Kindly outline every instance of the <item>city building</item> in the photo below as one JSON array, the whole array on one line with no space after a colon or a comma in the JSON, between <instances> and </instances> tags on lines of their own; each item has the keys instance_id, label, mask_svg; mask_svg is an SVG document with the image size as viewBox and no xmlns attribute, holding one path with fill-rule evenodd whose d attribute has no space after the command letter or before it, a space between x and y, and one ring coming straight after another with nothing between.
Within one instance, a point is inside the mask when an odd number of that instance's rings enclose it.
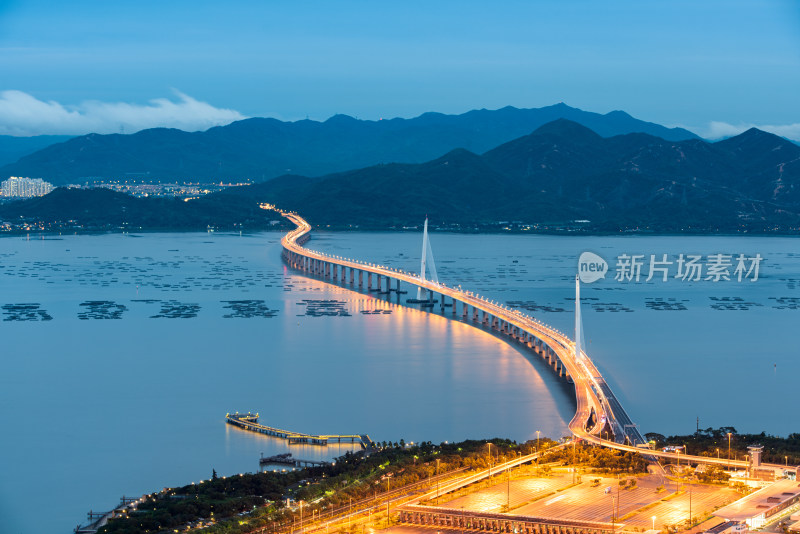
<instances>
[{"instance_id":1,"label":"city building","mask_svg":"<svg viewBox=\"0 0 800 534\"><path fill-rule=\"evenodd\" d=\"M19 177L11 177L1 183L2 197L28 198L46 195L54 189L53 185L41 179L34 179Z\"/></svg>"},{"instance_id":2,"label":"city building","mask_svg":"<svg viewBox=\"0 0 800 534\"><path fill-rule=\"evenodd\" d=\"M728 521L737 522L745 522L751 530L763 527L775 516L800 501L800 485L797 481L785 479L774 483L714 512L714 515Z\"/></svg>"},{"instance_id":3,"label":"city building","mask_svg":"<svg viewBox=\"0 0 800 534\"><path fill-rule=\"evenodd\" d=\"M737 521L726 521L705 531L704 534L743 534L747 531L747 527L746 523Z\"/></svg>"}]
</instances>

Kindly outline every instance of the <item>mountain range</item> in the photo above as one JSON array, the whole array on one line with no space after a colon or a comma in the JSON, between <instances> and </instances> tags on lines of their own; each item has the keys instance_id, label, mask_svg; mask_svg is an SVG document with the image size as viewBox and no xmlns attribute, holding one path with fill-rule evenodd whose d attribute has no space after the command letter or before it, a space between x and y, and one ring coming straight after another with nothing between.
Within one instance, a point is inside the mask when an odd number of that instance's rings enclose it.
<instances>
[{"instance_id":1,"label":"mountain range","mask_svg":"<svg viewBox=\"0 0 800 534\"><path fill-rule=\"evenodd\" d=\"M692 133L681 128L670 128L636 119L621 110L599 115L562 104L534 109L503 108L498 110L475 110L459 115L427 113L415 118L369 121L338 114L323 122L307 120L287 122L266 118L251 118L201 132L191 132L162 128L144 130L134 134L85 135L52 145L22 157L17 162L0 166L0 179L10 176L42 178L57 185L85 182L90 179L142 179L156 181L262 181L288 173L316 176L384 163L424 163L458 147L480 153L529 133L541 126L556 119L568 119L583 125L605 137L634 132L645 133L674 141L698 138Z\"/></svg>"},{"instance_id":2,"label":"mountain range","mask_svg":"<svg viewBox=\"0 0 800 534\"><path fill-rule=\"evenodd\" d=\"M434 224L482 225L514 220L547 228L576 228L593 231L722 232L789 230L800 226L800 147L780 137L755 129L713 144L699 139L672 141L641 133L604 137L575 122L559 119L523 136L478 155L461 148L425 163L379 165L315 178L287 175L264 183L224 190L217 196L240 195L300 212L316 225L383 227L418 223L428 215Z\"/></svg>"},{"instance_id":3,"label":"mountain range","mask_svg":"<svg viewBox=\"0 0 800 534\"><path fill-rule=\"evenodd\" d=\"M796 233L800 228L800 147L777 136L753 128L735 137L712 143L695 138L675 141L639 132L605 137L573 121L558 118L523 136L478 154L460 147L423 163L380 164L316 177L288 174L261 183L227 189L191 202L166 202L161 199L135 199L143 229L173 225L180 228L213 226L256 228L266 226L271 218L258 215L258 204L266 202L300 213L318 227L383 229L416 226L428 216L435 227L468 230L507 227L545 231L693 233ZM96 190L58 190L43 198L0 205L0 219L65 220L107 222L111 227L130 219L131 208L104 210L109 201L120 205L126 195L99 197ZM174 210L176 215L147 219L162 210Z\"/></svg>"},{"instance_id":4,"label":"mountain range","mask_svg":"<svg viewBox=\"0 0 800 534\"><path fill-rule=\"evenodd\" d=\"M52 135L41 135L37 136L21 137L6 135L0 135L0 166L6 165L15 162L22 157L40 150L52 145L66 141L74 136Z\"/></svg>"}]
</instances>

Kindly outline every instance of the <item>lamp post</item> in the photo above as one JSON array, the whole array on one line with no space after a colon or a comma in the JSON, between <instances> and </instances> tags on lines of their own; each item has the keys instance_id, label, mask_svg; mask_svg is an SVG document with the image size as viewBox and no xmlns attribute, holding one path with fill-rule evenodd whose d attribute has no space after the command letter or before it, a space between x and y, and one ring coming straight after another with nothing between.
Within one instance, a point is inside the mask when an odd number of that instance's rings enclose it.
<instances>
[{"instance_id":1,"label":"lamp post","mask_svg":"<svg viewBox=\"0 0 800 534\"><path fill-rule=\"evenodd\" d=\"M537 454L537 464L539 463L538 460L539 460L538 455L539 457L540 447L540 431L538 430L536 431L537 437L537 448L536 446Z\"/></svg>"},{"instance_id":2,"label":"lamp post","mask_svg":"<svg viewBox=\"0 0 800 534\"><path fill-rule=\"evenodd\" d=\"M506 511L507 513L510 509L510 467L507 467L506 471L507 473L507 500Z\"/></svg>"},{"instance_id":3,"label":"lamp post","mask_svg":"<svg viewBox=\"0 0 800 534\"><path fill-rule=\"evenodd\" d=\"M731 452L731 434L729 431L727 434L729 447L728 448L728 468L730 468Z\"/></svg>"},{"instance_id":4,"label":"lamp post","mask_svg":"<svg viewBox=\"0 0 800 534\"><path fill-rule=\"evenodd\" d=\"M688 522L689 528L691 528L692 524L692 490L691 481L689 484L689 524Z\"/></svg>"},{"instance_id":5,"label":"lamp post","mask_svg":"<svg viewBox=\"0 0 800 534\"><path fill-rule=\"evenodd\" d=\"M491 447L492 443L488 441L487 445L488 445L489 465L489 476L491 476L492 470L492 464Z\"/></svg>"},{"instance_id":6,"label":"lamp post","mask_svg":"<svg viewBox=\"0 0 800 534\"><path fill-rule=\"evenodd\" d=\"M615 512L616 508L615 505L615 501L616 497L613 495L611 496L612 500L612 531L615 531L616 514Z\"/></svg>"},{"instance_id":7,"label":"lamp post","mask_svg":"<svg viewBox=\"0 0 800 534\"><path fill-rule=\"evenodd\" d=\"M651 517L652 521L652 530L655 530L655 524L656 516L653 516Z\"/></svg>"},{"instance_id":8,"label":"lamp post","mask_svg":"<svg viewBox=\"0 0 800 534\"><path fill-rule=\"evenodd\" d=\"M573 445L572 450L572 472L573 476L572 477L572 483L575 484L575 441L573 438L572 445Z\"/></svg>"},{"instance_id":9,"label":"lamp post","mask_svg":"<svg viewBox=\"0 0 800 534\"><path fill-rule=\"evenodd\" d=\"M437 486L437 503L438 505L439 493L439 481L438 477L439 473L439 467L440 459L437 458L436 461L436 466Z\"/></svg>"}]
</instances>

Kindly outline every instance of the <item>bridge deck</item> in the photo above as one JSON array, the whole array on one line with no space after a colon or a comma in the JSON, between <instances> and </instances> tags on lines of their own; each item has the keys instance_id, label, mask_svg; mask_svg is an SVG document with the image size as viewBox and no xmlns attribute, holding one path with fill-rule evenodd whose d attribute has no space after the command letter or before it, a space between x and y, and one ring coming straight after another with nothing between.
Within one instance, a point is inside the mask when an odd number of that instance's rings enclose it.
<instances>
[{"instance_id":1,"label":"bridge deck","mask_svg":"<svg viewBox=\"0 0 800 534\"><path fill-rule=\"evenodd\" d=\"M589 442L620 450L642 453L655 457L690 460L697 462L746 467L746 462L676 454L650 450L606 439L599 435L602 427L597 421L590 429L585 426L593 414L608 421L615 430L615 437L621 441L627 439L633 444L643 444L644 439L588 355L582 351L580 357L575 356L575 343L560 331L516 310L507 308L482 296L441 283L423 279L416 274L399 269L323 253L307 249L302 246L310 237L311 227L304 219L295 213L281 211L271 205L264 204L261 208L274 210L294 223L297 227L285 235L281 241L285 257L292 255L320 262L324 265L332 265L368 273L407 283L450 298L472 308L475 313L479 311L500 319L539 340L553 351L567 371L575 386L577 410L568 427L574 435Z\"/></svg>"}]
</instances>

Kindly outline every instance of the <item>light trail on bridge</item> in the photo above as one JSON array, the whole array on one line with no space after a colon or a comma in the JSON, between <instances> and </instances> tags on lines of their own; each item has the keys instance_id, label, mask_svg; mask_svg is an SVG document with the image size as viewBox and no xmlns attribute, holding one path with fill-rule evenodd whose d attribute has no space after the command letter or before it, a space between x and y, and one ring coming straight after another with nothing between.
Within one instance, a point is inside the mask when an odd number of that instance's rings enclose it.
<instances>
[{"instance_id":1,"label":"light trail on bridge","mask_svg":"<svg viewBox=\"0 0 800 534\"><path fill-rule=\"evenodd\" d=\"M274 210L297 226L281 239L284 259L294 268L338 280L337 269L341 269L344 282L344 269L349 269L352 283L354 272L365 273L377 276L379 291L382 278L387 278L387 293L390 280L406 283L442 297L442 308L445 296L462 304L465 318L469 307L473 308L472 317L477 320L479 310L483 315L483 323L487 325L487 316L493 326L497 320L499 329L532 347L534 342L552 352L574 384L577 405L576 412L568 426L575 437L588 442L622 451L639 453L652 457L741 468L748 468L750 462L653 450L647 447L644 439L599 371L584 350L576 355L575 342L562 332L528 315L466 290L425 279L417 274L400 269L324 253L305 248L303 244L310 238L311 225L298 214L281 210L270 204L261 204L262 209ZM610 426L617 441L603 438L602 431L606 423ZM594 415L594 425L587 426ZM776 465L762 464L767 467L781 467ZM623 443L627 437L630 444ZM368 281L371 290L371 277Z\"/></svg>"}]
</instances>

